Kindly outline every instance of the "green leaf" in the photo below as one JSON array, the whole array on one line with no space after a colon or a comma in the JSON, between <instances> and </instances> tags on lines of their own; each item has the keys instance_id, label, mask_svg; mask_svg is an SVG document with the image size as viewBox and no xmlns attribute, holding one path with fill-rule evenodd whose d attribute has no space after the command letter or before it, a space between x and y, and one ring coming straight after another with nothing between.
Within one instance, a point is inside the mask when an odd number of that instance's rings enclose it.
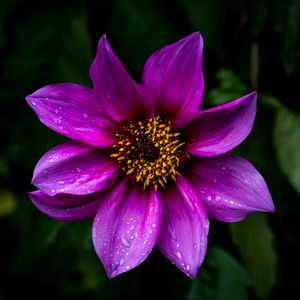
<instances>
[{"instance_id":1,"label":"green leaf","mask_svg":"<svg viewBox=\"0 0 300 300\"><path fill-rule=\"evenodd\" d=\"M287 177L299 195L300 195L300 157L299 153L300 145L300 117L288 109L278 101L273 100L276 110L276 114L274 128L274 141L278 159L281 168L283 172Z\"/></svg>"},{"instance_id":2,"label":"green leaf","mask_svg":"<svg viewBox=\"0 0 300 300\"><path fill-rule=\"evenodd\" d=\"M276 282L277 272L277 255L274 248L274 239L272 230L268 223L266 215L262 214L258 214L249 217L242 222L229 224L232 239L238 250L250 275L252 283L256 296L260 299L267 299L272 289Z\"/></svg>"},{"instance_id":3,"label":"green leaf","mask_svg":"<svg viewBox=\"0 0 300 300\"><path fill-rule=\"evenodd\" d=\"M207 93L207 102L213 106L219 105L233 100L240 97L247 92L247 87L234 72L228 69L221 69L216 73L216 78L219 80L220 84L218 88L212 89Z\"/></svg>"},{"instance_id":4,"label":"green leaf","mask_svg":"<svg viewBox=\"0 0 300 300\"><path fill-rule=\"evenodd\" d=\"M117 54L130 72L140 77L145 61L152 52L169 43L176 41L181 36L176 36L176 29L177 23L172 21L169 11L169 6L164 10L164 3L150 0L139 1L125 0L115 0L113 3L113 9L109 21L109 30L113 33L109 36L109 40Z\"/></svg>"},{"instance_id":5,"label":"green leaf","mask_svg":"<svg viewBox=\"0 0 300 300\"><path fill-rule=\"evenodd\" d=\"M88 71L94 54L92 50L92 44L90 34L88 29L87 22L86 14L82 11L73 13L75 14L70 15L68 25L65 29L65 33L61 40L62 46L60 50L60 55L57 60L58 73L61 74L63 79L69 82L74 82L87 85L89 84L89 80ZM80 55L77 53L80 52Z\"/></svg>"},{"instance_id":6,"label":"green leaf","mask_svg":"<svg viewBox=\"0 0 300 300\"><path fill-rule=\"evenodd\" d=\"M5 216L9 215L14 212L17 206L17 202L15 197L13 193L11 191L7 190L0 190L0 218Z\"/></svg>"},{"instance_id":7,"label":"green leaf","mask_svg":"<svg viewBox=\"0 0 300 300\"><path fill-rule=\"evenodd\" d=\"M209 247L203 268L201 269L197 278L192 285L188 297L189 300L242 300L247 299L247 289L249 285L249 278L246 271L231 255L221 248L215 247Z\"/></svg>"},{"instance_id":8,"label":"green leaf","mask_svg":"<svg viewBox=\"0 0 300 300\"><path fill-rule=\"evenodd\" d=\"M221 36L222 28L221 24L223 23L226 16L224 13L225 5L224 1L220 0L203 1L195 0L180 0L180 4L182 5L182 9L185 10L188 17L192 26L193 30L199 30L202 34L204 38L206 47L214 49L220 49L221 43ZM219 51L219 55L223 55L223 53ZM211 20L219 20L216 22Z\"/></svg>"}]
</instances>

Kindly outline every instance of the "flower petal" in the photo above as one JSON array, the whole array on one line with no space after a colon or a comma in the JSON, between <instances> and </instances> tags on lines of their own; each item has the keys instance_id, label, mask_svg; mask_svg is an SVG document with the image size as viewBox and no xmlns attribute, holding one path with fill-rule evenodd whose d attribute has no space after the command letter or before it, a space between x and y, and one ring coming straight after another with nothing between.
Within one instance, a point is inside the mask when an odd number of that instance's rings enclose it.
<instances>
[{"instance_id":1,"label":"flower petal","mask_svg":"<svg viewBox=\"0 0 300 300\"><path fill-rule=\"evenodd\" d=\"M117 121L121 121L123 119L139 119L137 118L148 116L146 106L148 102L147 101L146 91L139 85L132 80L122 64L111 48L104 34L100 40L98 46L97 54L90 68L90 76L92 80L94 88L94 91L98 98L101 102L103 107L107 114Z\"/></svg>"},{"instance_id":2,"label":"flower petal","mask_svg":"<svg viewBox=\"0 0 300 300\"><path fill-rule=\"evenodd\" d=\"M40 159L35 168L32 183L39 189L47 195L51 196L62 193L81 195L92 193L110 186L116 179L119 174L119 167L110 159L108 150L91 147L81 143L73 141L70 141L55 147L50 150Z\"/></svg>"},{"instance_id":3,"label":"flower petal","mask_svg":"<svg viewBox=\"0 0 300 300\"><path fill-rule=\"evenodd\" d=\"M51 197L47 195L40 191L36 191L28 194L33 204L42 212L48 216L54 219L62 221L78 221L87 219L94 216L100 203L102 199L99 194L92 194L81 196L71 195L65 194L61 194ZM57 206L54 204L60 204Z\"/></svg>"},{"instance_id":4,"label":"flower petal","mask_svg":"<svg viewBox=\"0 0 300 300\"><path fill-rule=\"evenodd\" d=\"M114 140L114 135L115 123L103 114L103 110L93 92L90 88L75 84L64 83L66 84L55 84L46 86L38 90L32 94L26 97L28 103L37 115L42 123L57 132L72 139L80 141L93 146L106 147L110 147Z\"/></svg>"},{"instance_id":5,"label":"flower petal","mask_svg":"<svg viewBox=\"0 0 300 300\"><path fill-rule=\"evenodd\" d=\"M194 33L177 42L163 48L154 53L147 61L144 68L143 81L143 85L147 88L154 94L155 108L155 113L167 118L175 118L189 111L198 110L201 105L204 91L204 81L202 71L202 57L203 41L200 33Z\"/></svg>"},{"instance_id":6,"label":"flower petal","mask_svg":"<svg viewBox=\"0 0 300 300\"><path fill-rule=\"evenodd\" d=\"M157 244L161 252L168 258L183 272L189 277L194 278L197 274L198 270L202 264L206 253L207 245L207 239L209 226L209 222L206 211L198 197L194 192L187 180L179 176L175 186L165 193L164 202L164 208L163 219Z\"/></svg>"},{"instance_id":7,"label":"flower petal","mask_svg":"<svg viewBox=\"0 0 300 300\"><path fill-rule=\"evenodd\" d=\"M205 205L209 215L214 218L221 221L232 222L240 221L250 214L256 212L274 212L274 205L272 199L265 181L255 168L247 160L229 155L222 155L222 156L206 158L193 158L187 168L185 175L191 183L193 187Z\"/></svg>"},{"instance_id":8,"label":"flower petal","mask_svg":"<svg viewBox=\"0 0 300 300\"><path fill-rule=\"evenodd\" d=\"M129 186L125 179L116 188L108 192L104 195L105 201L99 208L94 221L93 228L93 240L96 251L106 270L109 277L112 278L137 266L145 260L155 245L160 228L162 213L161 203L157 192L152 191L147 192L135 186Z\"/></svg>"},{"instance_id":9,"label":"flower petal","mask_svg":"<svg viewBox=\"0 0 300 300\"><path fill-rule=\"evenodd\" d=\"M187 140L186 149L189 153L199 156L213 156L225 153L231 150L241 143L248 135L252 128L254 122L256 111L256 93L254 92L241 98L226 104L204 111L200 112L198 117L197 117L188 124L185 131L187 135L186 140Z\"/></svg>"}]
</instances>

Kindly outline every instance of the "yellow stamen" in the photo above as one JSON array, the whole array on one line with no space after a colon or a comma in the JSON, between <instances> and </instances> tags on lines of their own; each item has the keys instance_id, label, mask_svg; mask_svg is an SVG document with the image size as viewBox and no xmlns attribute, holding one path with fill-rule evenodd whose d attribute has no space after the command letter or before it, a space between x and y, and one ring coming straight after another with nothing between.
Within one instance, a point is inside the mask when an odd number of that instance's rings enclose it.
<instances>
[{"instance_id":1,"label":"yellow stamen","mask_svg":"<svg viewBox=\"0 0 300 300\"><path fill-rule=\"evenodd\" d=\"M115 134L116 142L112 147L112 152L111 157L119 163L124 173L131 176L137 182L141 182L144 189L149 188L156 190L160 187L165 188L167 183L171 180L176 181L176 176L180 175L177 169L184 160L190 156L184 151L184 143L180 137L180 131L178 133L170 120L163 121L159 116L145 121L134 122L128 121L122 121L117 132Z\"/></svg>"}]
</instances>

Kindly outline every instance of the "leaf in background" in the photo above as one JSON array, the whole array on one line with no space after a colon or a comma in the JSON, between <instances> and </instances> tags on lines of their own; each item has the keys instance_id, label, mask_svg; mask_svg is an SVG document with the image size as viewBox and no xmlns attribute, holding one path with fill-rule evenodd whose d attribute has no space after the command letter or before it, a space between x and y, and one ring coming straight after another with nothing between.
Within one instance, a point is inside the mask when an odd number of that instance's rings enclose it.
<instances>
[{"instance_id":1,"label":"leaf in background","mask_svg":"<svg viewBox=\"0 0 300 300\"><path fill-rule=\"evenodd\" d=\"M65 33L62 37L61 41L62 47L60 50L60 54L57 61L58 74L62 74L62 80L88 85L90 84L88 73L89 67L92 61L93 56L92 51L92 46L91 37L88 28L87 24L86 15L83 11L77 12L70 15L68 25Z\"/></svg>"},{"instance_id":2,"label":"leaf in background","mask_svg":"<svg viewBox=\"0 0 300 300\"><path fill-rule=\"evenodd\" d=\"M288 109L282 104L278 100L272 99L272 103L276 110L276 114L274 128L274 139L275 147L280 166L284 174L286 175L298 194L300 194L300 117Z\"/></svg>"},{"instance_id":3,"label":"leaf in background","mask_svg":"<svg viewBox=\"0 0 300 300\"><path fill-rule=\"evenodd\" d=\"M230 231L233 242L236 246L240 253L240 254L249 273L255 293L260 300L267 299L272 289L276 282L277 272L277 255L274 248L274 238L272 230L268 223L266 214L257 214L247 218L247 219L242 222L229 224Z\"/></svg>"},{"instance_id":4,"label":"leaf in background","mask_svg":"<svg viewBox=\"0 0 300 300\"><path fill-rule=\"evenodd\" d=\"M188 16L193 29L194 30L199 30L202 34L204 38L205 43L205 47L216 49L220 49L221 44L221 40L222 25L226 16L224 13L224 1L220 0L203 1L193 0L180 0L179 2L182 6L183 10L185 10ZM218 20L218 22L212 22L212 20ZM223 53L219 51L219 56Z\"/></svg>"},{"instance_id":5,"label":"leaf in background","mask_svg":"<svg viewBox=\"0 0 300 300\"><path fill-rule=\"evenodd\" d=\"M0 193L0 218L5 216L9 215L14 212L17 206L17 202L15 197L13 193L11 191L7 190L1 190Z\"/></svg>"},{"instance_id":6,"label":"leaf in background","mask_svg":"<svg viewBox=\"0 0 300 300\"><path fill-rule=\"evenodd\" d=\"M109 29L113 34L108 38L121 60L125 65L127 69L138 75L142 73L142 69L145 61L152 52L160 48L168 43L175 42L177 38L181 38L184 36L176 36L176 27L179 24L173 23L168 10L166 11L163 6L164 6L163 1L159 2L150 0L139 1L125 0L116 0L112 2L113 4L113 9L109 24ZM112 39L115 35L115 40ZM140 81L140 76L137 80Z\"/></svg>"},{"instance_id":7,"label":"leaf in background","mask_svg":"<svg viewBox=\"0 0 300 300\"><path fill-rule=\"evenodd\" d=\"M221 248L215 247L209 247L204 265L202 269L200 269L198 277L192 284L188 297L189 300L242 300L247 299L247 289L249 285L249 278L247 272L231 255Z\"/></svg>"},{"instance_id":8,"label":"leaf in background","mask_svg":"<svg viewBox=\"0 0 300 300\"><path fill-rule=\"evenodd\" d=\"M233 100L242 96L247 92L247 88L245 84L241 82L240 78L232 71L228 69L221 69L216 73L216 78L219 80L220 84L218 88L212 89L207 92L207 97L206 99L209 104L213 106L220 105Z\"/></svg>"}]
</instances>

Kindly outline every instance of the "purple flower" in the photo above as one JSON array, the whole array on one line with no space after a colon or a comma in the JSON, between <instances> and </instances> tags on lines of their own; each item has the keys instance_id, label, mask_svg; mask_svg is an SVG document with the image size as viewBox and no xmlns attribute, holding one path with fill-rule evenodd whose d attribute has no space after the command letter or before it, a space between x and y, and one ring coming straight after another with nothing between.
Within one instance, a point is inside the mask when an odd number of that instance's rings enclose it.
<instances>
[{"instance_id":1,"label":"purple flower","mask_svg":"<svg viewBox=\"0 0 300 300\"><path fill-rule=\"evenodd\" d=\"M198 111L203 99L204 83L202 72L202 54L203 42L200 33L193 33L187 37L154 53L145 64L142 85L133 81L103 36L99 42L97 54L90 68L90 75L94 89L74 84L53 84L42 88L25 98L42 123L72 140L55 147L46 153L37 164L32 181L38 190L29 194L34 205L45 214L57 220L74 221L94 217L92 236L95 249L110 278L114 277L135 267L144 261L155 246L183 272L189 277L194 278L205 257L209 224L208 216L221 221L231 222L240 221L253 212L274 212L274 206L266 184L262 177L247 160L226 154L241 143L251 131L256 113L256 93L251 93L232 102L208 110Z\"/></svg>"}]
</instances>

